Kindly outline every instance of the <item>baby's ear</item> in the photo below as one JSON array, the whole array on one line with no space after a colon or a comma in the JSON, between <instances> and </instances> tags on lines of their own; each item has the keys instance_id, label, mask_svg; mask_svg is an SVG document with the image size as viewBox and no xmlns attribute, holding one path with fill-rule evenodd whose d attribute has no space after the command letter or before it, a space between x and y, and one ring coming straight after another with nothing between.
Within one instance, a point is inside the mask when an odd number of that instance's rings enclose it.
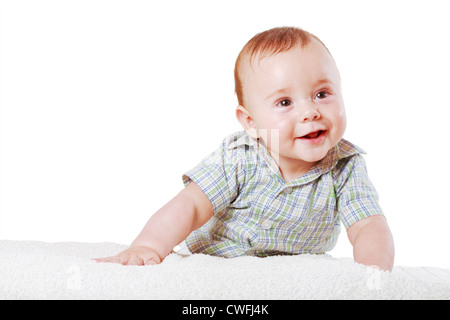
<instances>
[{"instance_id":1,"label":"baby's ear","mask_svg":"<svg viewBox=\"0 0 450 320\"><path fill-rule=\"evenodd\" d=\"M244 106L238 105L236 108L236 116L238 120L241 124L248 135L255 139L258 139L257 129L256 129L253 118L249 112Z\"/></svg>"}]
</instances>

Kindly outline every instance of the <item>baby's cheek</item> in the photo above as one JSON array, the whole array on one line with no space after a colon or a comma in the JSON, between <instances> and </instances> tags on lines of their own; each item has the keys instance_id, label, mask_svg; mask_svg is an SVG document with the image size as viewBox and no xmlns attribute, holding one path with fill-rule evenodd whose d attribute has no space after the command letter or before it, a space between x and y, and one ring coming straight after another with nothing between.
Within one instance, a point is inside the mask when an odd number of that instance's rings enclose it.
<instances>
[{"instance_id":1,"label":"baby's cheek","mask_svg":"<svg viewBox=\"0 0 450 320\"><path fill-rule=\"evenodd\" d=\"M332 127L331 133L334 139L338 141L342 138L346 129L347 120L346 117L345 109L337 107L335 112L330 113L327 118L331 123L331 129Z\"/></svg>"}]
</instances>

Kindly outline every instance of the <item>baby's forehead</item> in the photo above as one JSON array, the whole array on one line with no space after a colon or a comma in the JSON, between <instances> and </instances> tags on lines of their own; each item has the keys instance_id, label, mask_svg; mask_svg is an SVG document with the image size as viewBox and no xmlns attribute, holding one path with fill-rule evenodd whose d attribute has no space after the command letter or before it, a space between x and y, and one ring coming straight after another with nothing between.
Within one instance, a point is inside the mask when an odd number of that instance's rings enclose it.
<instances>
[{"instance_id":1,"label":"baby's forehead","mask_svg":"<svg viewBox=\"0 0 450 320\"><path fill-rule=\"evenodd\" d=\"M274 57L283 56L283 53L290 53L294 51L296 56L300 59L304 56L307 55L306 51L309 51L309 55L311 55L311 51L315 59L316 59L324 64L329 64L330 62L335 66L334 60L326 47L320 42L313 38L306 44L298 44L291 47L287 50L285 50L273 53L268 53L264 51L257 52L251 53L247 53L247 56L243 59L241 63L239 72L243 74L243 78L249 77L249 72L254 74L256 70L257 71L264 71L264 61L268 58Z\"/></svg>"}]
</instances>

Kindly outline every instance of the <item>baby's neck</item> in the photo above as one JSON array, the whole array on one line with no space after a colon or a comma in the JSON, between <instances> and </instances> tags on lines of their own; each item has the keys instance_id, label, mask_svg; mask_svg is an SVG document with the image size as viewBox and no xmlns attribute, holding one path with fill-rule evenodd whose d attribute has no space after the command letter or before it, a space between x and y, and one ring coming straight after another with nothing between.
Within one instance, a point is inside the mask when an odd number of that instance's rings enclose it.
<instances>
[{"instance_id":1,"label":"baby's neck","mask_svg":"<svg viewBox=\"0 0 450 320\"><path fill-rule=\"evenodd\" d=\"M306 174L315 164L316 163L312 163L310 166L303 168L294 168L290 170L284 169L280 166L279 165L280 172L282 176L286 183L290 183L290 182L299 178Z\"/></svg>"},{"instance_id":2,"label":"baby's neck","mask_svg":"<svg viewBox=\"0 0 450 320\"><path fill-rule=\"evenodd\" d=\"M296 159L286 159L277 155L273 155L271 151L271 156L276 162L282 176L286 183L290 183L290 182L299 178L306 174L318 161L314 162L308 162Z\"/></svg>"}]
</instances>

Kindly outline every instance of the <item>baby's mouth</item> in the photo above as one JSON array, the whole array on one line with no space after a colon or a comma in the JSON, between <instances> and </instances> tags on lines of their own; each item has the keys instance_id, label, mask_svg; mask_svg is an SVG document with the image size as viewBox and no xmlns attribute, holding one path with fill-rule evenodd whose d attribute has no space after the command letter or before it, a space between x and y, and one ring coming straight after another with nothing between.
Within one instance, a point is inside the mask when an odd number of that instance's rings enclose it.
<instances>
[{"instance_id":1,"label":"baby's mouth","mask_svg":"<svg viewBox=\"0 0 450 320\"><path fill-rule=\"evenodd\" d=\"M321 136L326 131L320 130L318 131L312 132L306 135L300 137L300 139L315 139Z\"/></svg>"}]
</instances>

